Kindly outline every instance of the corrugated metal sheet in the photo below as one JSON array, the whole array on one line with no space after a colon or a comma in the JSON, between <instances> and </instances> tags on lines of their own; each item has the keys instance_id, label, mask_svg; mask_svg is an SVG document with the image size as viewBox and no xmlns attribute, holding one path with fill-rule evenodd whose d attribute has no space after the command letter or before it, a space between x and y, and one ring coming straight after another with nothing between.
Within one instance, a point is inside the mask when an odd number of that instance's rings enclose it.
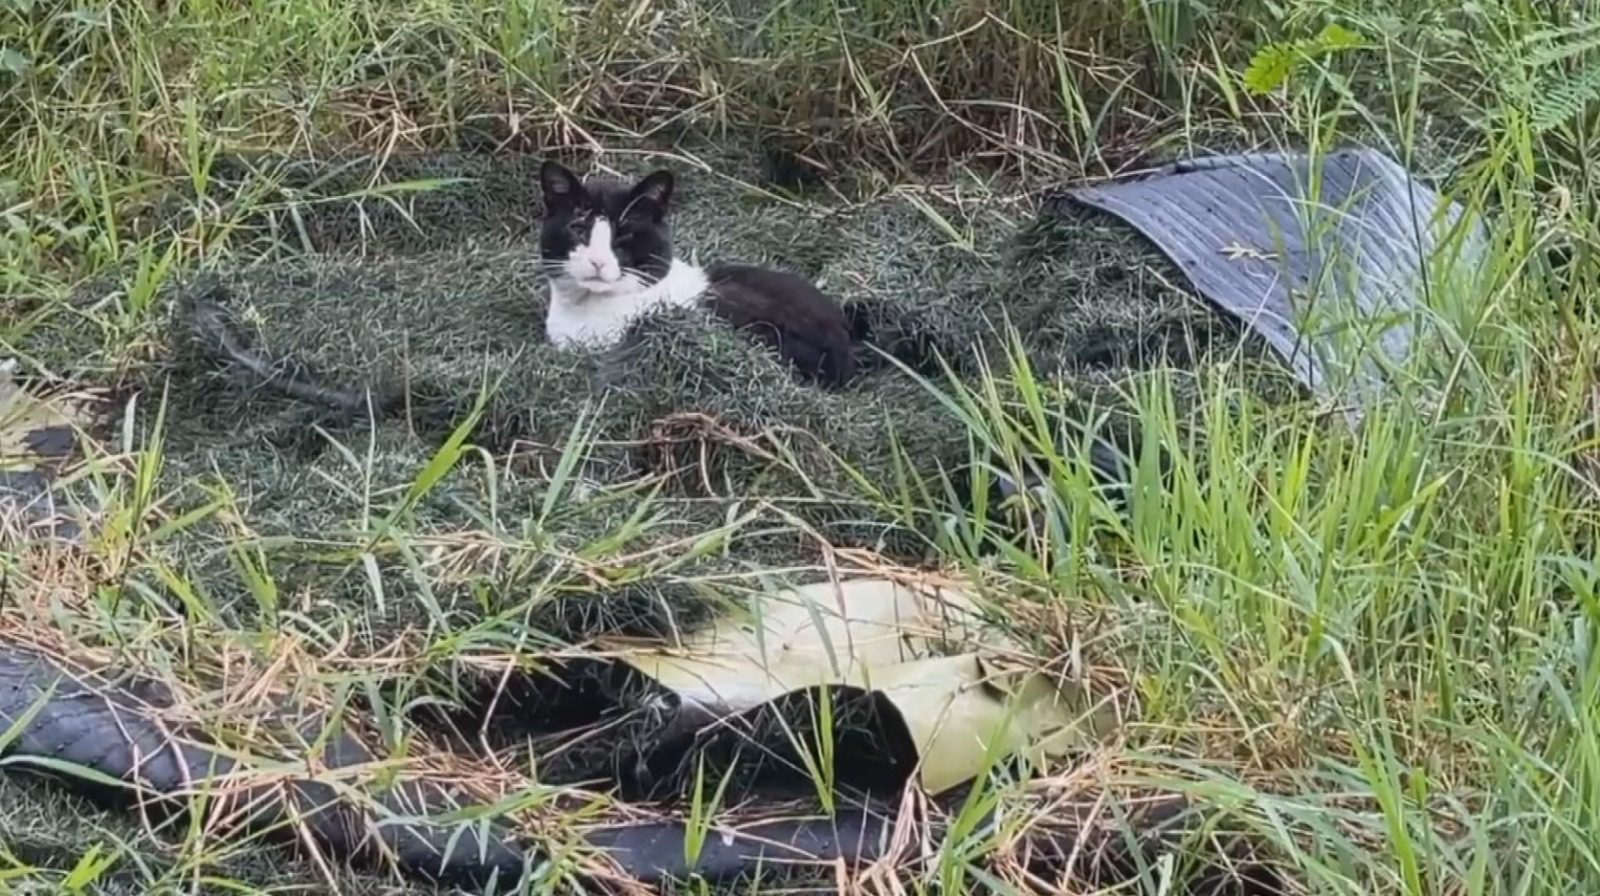
<instances>
[{"instance_id":1,"label":"corrugated metal sheet","mask_svg":"<svg viewBox=\"0 0 1600 896\"><path fill-rule=\"evenodd\" d=\"M1257 330L1316 393L1352 402L1354 412L1384 393L1386 361L1405 361L1420 323L1430 315L1428 297L1459 276L1476 272L1488 241L1481 221L1473 219L1459 232L1465 209L1443 199L1387 155L1366 147L1311 156L1301 153L1257 153L1219 156L1179 162L1147 176L1071 189L1055 199L1094 207L1122 218L1148 238L1183 271L1198 294Z\"/></svg>"}]
</instances>

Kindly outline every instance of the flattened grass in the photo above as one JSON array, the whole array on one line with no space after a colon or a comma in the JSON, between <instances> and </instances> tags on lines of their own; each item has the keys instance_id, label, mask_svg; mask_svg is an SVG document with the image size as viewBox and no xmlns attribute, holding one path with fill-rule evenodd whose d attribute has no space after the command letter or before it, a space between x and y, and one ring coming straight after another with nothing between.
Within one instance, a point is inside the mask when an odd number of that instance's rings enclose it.
<instances>
[{"instance_id":1,"label":"flattened grass","mask_svg":"<svg viewBox=\"0 0 1600 896\"><path fill-rule=\"evenodd\" d=\"M385 4L13 4L0 11L4 80L0 256L0 343L53 373L163 378L175 274L220 265L254 301L244 263L323 249L434 252L423 268L482 251L514 268L530 180L512 171L479 186L418 195L353 178L318 184L330 148L396 159L407 150L632 148L757 128L769 185L809 182L805 207L739 204L760 251L853 296L877 324L911 320L965 348L967 308L986 306L1003 254L983 246L998 231L947 205L884 205L870 228L856 188L963 186L990 161L1031 182L1107 172L1153 155L1257 142L1326 146L1352 134L1377 135L1497 218L1499 245L1485 294L1461 297L1442 379L1419 383L1424 413L1379 410L1354 434L1269 402L1229 377L1134 376L1135 429L1166 435L1167 475L1151 459L1135 470L1135 507L1126 519L1091 495L1087 464L1071 449L1044 462L1047 489L1014 543L985 538L982 521L904 483L929 452L900 450L886 477L839 487L858 517L928 524L936 563L981 567L1008 584L1011 614L1048 650L1127 685L1138 721L1106 760L1067 773L1178 785L1214 805L1234 805L1316 893L1494 894L1595 891L1600 871L1592 845L1597 816L1595 496L1595 208L1592 32L1575 4L1252 4L1208 11L1183 3L937 3L789 4L750 30L723 20L773 11L684 0L651 8L609 1L577 13L548 4L451 1L398 12ZM302 416L224 381L177 377L164 442L150 439L156 392L115 447L128 473L107 476L109 512L93 575L74 582L43 625L98 644L140 633L181 647L213 625L257 639L267 657L279 631L381 644L411 624L440 666L490 653L538 654L557 625L531 612L554 593L653 579L707 580L745 574L750 556L807 566L832 554L795 514L794 471L758 458L765 495L721 506L633 489L585 489L561 449L524 468L438 447L395 418L374 429ZM1096 340L1115 353L1128 343L1058 303L1020 322L1028 365L995 356L956 392L939 444L1003 458L1053 445L1086 414L1066 398L1122 371L1073 367ZM726 343L687 387L755 417L770 409L726 397L759 360ZM1117 287L1118 265L1091 263L1078 248L1048 275L1084 297ZM70 867L93 841L135 863L150 851L96 836L60 847L51 864ZM965 837L943 846L936 874L957 889L969 881ZM1255 96L1241 78L1254 55L1281 62L1282 83ZM1331 21L1362 33L1359 46L1327 52L1314 38ZM484 372L440 353L434 373L476 389ZM809 237L854 216L862 238L845 246ZM450 226L408 231L388 201ZM518 322L538 319L522 299L488 297ZM8 581L19 586L44 574L7 556ZM28 871L7 879L54 888L66 873ZM695 357L704 346L678 335L655 349ZM918 219L938 236L897 246ZM299 172L271 161L284 154L315 157ZM828 419L850 396L804 409ZM208 434L212 451L167 451ZM1165 327L1160 303L1131 315ZM441 488L427 485L443 461L455 462ZM360 192L363 210L322 197ZM254 167L224 161L266 149Z\"/></svg>"}]
</instances>

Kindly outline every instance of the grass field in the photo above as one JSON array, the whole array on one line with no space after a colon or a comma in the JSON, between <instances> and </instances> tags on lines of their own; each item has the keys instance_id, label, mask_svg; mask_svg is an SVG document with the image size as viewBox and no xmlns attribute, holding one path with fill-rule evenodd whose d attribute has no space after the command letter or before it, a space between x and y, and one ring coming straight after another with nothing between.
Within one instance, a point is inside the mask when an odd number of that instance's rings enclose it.
<instances>
[{"instance_id":1,"label":"grass field","mask_svg":"<svg viewBox=\"0 0 1600 896\"><path fill-rule=\"evenodd\" d=\"M959 244L974 237L950 207L1136 169L1173 156L1239 146L1328 148L1354 138L1380 146L1493 220L1495 246L1481 295L1434 296L1445 333L1394 397L1351 431L1314 406L1266 401L1225 376L1192 383L1176 370L1139 376L1131 400L1144 431L1166 435L1171 475L1144 463L1134 475L1142 498L1125 517L1090 492L1085 460L1070 449L1049 452L1050 487L1024 536L1008 542L915 489L860 486L853 500L891 518L939 518L929 562L986 576L1045 655L1069 655L1117 684L1130 721L1085 767L1103 783L1170 788L1228 809L1291 867L1299 893L1432 895L1600 893L1600 529L1600 9L1585 0L1387 0L856 0L423 0L0 0L0 351L32 375L105 385L133 381L161 353L170 289L180 274L291 256L320 208L360 198L391 222L429 182L310 183L281 160L458 152L505 157L606 149L609 161L692 146L733 146L768 191L819 181L830 208L910 195ZM167 407L147 390L133 422L113 433L89 483L106 507L88 558L21 544L4 549L0 628L64 650L122 651L178 680L248 667L301 699L365 696L371 679L531 648L527 608L560 583L727 576L743 566L728 546L822 538L771 492L714 525L668 515L644 486L579 499L570 458L583 451L580 419L523 505L497 506L493 458L450 441L434 452L353 441L340 480L306 472L305 487L328 494L325 530L267 532L239 508L258 483L225 480L182 492L169 479L234 466L166 455ZM49 804L7 783L0 796L27 802L29 848L0 841L0 892L86 892L119 875L125 892L262 892L263 881L208 862L220 847L195 831L159 850L87 808ZM1056 442L1049 372L1002 360L987 375L947 389L972 442L1003 455ZM450 587L470 605L486 582L514 582L526 595L471 619L429 602ZM429 494L449 474L489 481L482 514L453 511ZM332 582L379 610L329 612L304 582ZM433 608L405 638L382 615L405 615L387 586ZM981 888L946 865L933 883ZM92 826L71 837L47 829L74 817ZM306 580L307 555L340 576ZM958 866L972 844L935 845Z\"/></svg>"}]
</instances>

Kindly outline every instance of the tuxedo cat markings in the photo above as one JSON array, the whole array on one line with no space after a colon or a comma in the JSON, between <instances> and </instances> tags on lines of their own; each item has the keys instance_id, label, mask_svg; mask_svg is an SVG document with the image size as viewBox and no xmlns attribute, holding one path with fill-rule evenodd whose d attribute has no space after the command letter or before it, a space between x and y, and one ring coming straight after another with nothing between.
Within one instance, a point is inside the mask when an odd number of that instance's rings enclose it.
<instances>
[{"instance_id":1,"label":"tuxedo cat markings","mask_svg":"<svg viewBox=\"0 0 1600 896\"><path fill-rule=\"evenodd\" d=\"M793 274L747 265L721 264L706 269L674 256L667 216L675 180L668 170L655 171L631 186L595 179L584 181L560 164L547 160L540 170L545 207L540 236L543 269L551 289L545 332L552 343L565 346L605 347L622 340L640 315L664 307L704 307L738 329L773 348L804 377L830 385L840 385L856 372L850 325L839 307L812 284Z\"/></svg>"},{"instance_id":2,"label":"tuxedo cat markings","mask_svg":"<svg viewBox=\"0 0 1600 896\"><path fill-rule=\"evenodd\" d=\"M674 184L670 172L656 172L630 188L604 181L585 184L561 165L547 161L540 172L545 208L540 237L543 267L550 284L550 305L546 323L548 339L559 345L601 346L617 341L638 315L661 306L694 304L707 286L706 276L696 266L673 258L665 212Z\"/></svg>"}]
</instances>

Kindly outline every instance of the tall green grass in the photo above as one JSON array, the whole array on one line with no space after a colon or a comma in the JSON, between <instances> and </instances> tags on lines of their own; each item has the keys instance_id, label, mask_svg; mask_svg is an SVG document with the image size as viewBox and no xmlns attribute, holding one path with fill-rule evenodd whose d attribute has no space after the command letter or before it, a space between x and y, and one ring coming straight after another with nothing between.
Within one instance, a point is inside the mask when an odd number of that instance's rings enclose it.
<instances>
[{"instance_id":1,"label":"tall green grass","mask_svg":"<svg viewBox=\"0 0 1600 896\"><path fill-rule=\"evenodd\" d=\"M1047 385L1017 357L994 359L993 381L977 387L932 380L982 456L1043 458L1047 481L1016 536L972 515L936 519L938 484L905 457L906 481L876 498L945 534L938 545L950 564L1002 569L1022 600L1086 626L1070 648L1125 672L1137 719L1117 757L1125 775L1235 806L1317 893L1524 894L1600 892L1600 574L1593 559L1600 496L1594 298L1600 286L1600 191L1592 161L1600 147L1600 32L1577 2L1391 3L1345 0L1203 4L1193 0L983 0L595 3L580 10L554 0L62 2L0 3L0 353L40 328L95 326L108 364L138 360L161 284L178 269L261 248L235 239L237 223L256 208L299 202L267 168L222 189L219 159L266 150L313 154L493 145L520 151L751 132L827 165L870 165L881 183L940 178L948 165L998 165L1027 182L1106 173L1151 151L1188 151L1242 142L1328 148L1359 135L1446 179L1454 195L1494 220L1494 251L1474 289L1433 294L1438 333L1393 403L1371 408L1358 428L1262 403L1240 385L1219 385L1194 421L1178 417L1171 373L1136 384L1142 427L1169 449L1170 470L1141 457L1128 517L1106 505ZM229 496L185 516L148 491L162 446L128 435L132 478L111 488L114 570L147 563L192 619L225 626L223 614L157 550L200 513L228 513ZM121 633L173 620L135 580L126 591L104 584L83 618ZM305 541L414 556L425 537L378 509L360 533L302 533ZM288 612L258 537L240 527L230 552L260 602ZM508 612L435 645L437 652L527 645ZM0 890L23 881L74 893L104 870L97 852L66 876L7 867L0 849ZM538 533L500 526L493 548L515 558L547 548ZM651 524L646 495L637 516L606 548L635 543ZM65 295L95 282L94 305L69 309ZM453 444L439 466L473 464L473 452ZM413 498L445 471L419 470Z\"/></svg>"},{"instance_id":2,"label":"tall green grass","mask_svg":"<svg viewBox=\"0 0 1600 896\"><path fill-rule=\"evenodd\" d=\"M1593 208L1594 194L1572 188L1584 163L1563 153L1592 139L1592 106L1557 130L1540 130L1536 100L1513 85L1483 112L1497 121L1455 187L1466 204L1494 216L1496 245L1472 284L1438 282L1429 298L1437 330L1389 403L1375 406L1354 429L1264 405L1242 386L1217 388L1194 421L1175 417L1172 373L1155 373L1135 389L1143 428L1171 452L1165 477L1148 456L1136 458L1134 510L1124 522L1096 493L1069 414L1016 355L996 361L1000 388L929 383L951 392L950 413L974 434L980 456L999 458L1000 471L1021 478L1024 456L1041 465L1048 487L1027 497L1022 536L968 518L952 521L946 552L974 566L987 562L975 546L999 548L1022 582L1072 608L1094 607L1114 621L1098 648L1130 662L1141 727L1128 746L1142 777L1247 808L1260 833L1296 859L1314 893L1551 893L1600 887L1600 856L1586 836L1596 818L1596 614L1595 365L1600 337L1592 322L1592 272L1582 260L1596 234L1574 207ZM1314 131L1346 117L1378 119L1377 113L1321 70L1288 76L1287 108L1316 111L1299 120ZM1397 107L1400 137L1420 126L1416 104ZM1560 241L1575 260L1554 272L1545 253ZM1565 204L1554 219L1538 197L1553 193Z\"/></svg>"}]
</instances>

